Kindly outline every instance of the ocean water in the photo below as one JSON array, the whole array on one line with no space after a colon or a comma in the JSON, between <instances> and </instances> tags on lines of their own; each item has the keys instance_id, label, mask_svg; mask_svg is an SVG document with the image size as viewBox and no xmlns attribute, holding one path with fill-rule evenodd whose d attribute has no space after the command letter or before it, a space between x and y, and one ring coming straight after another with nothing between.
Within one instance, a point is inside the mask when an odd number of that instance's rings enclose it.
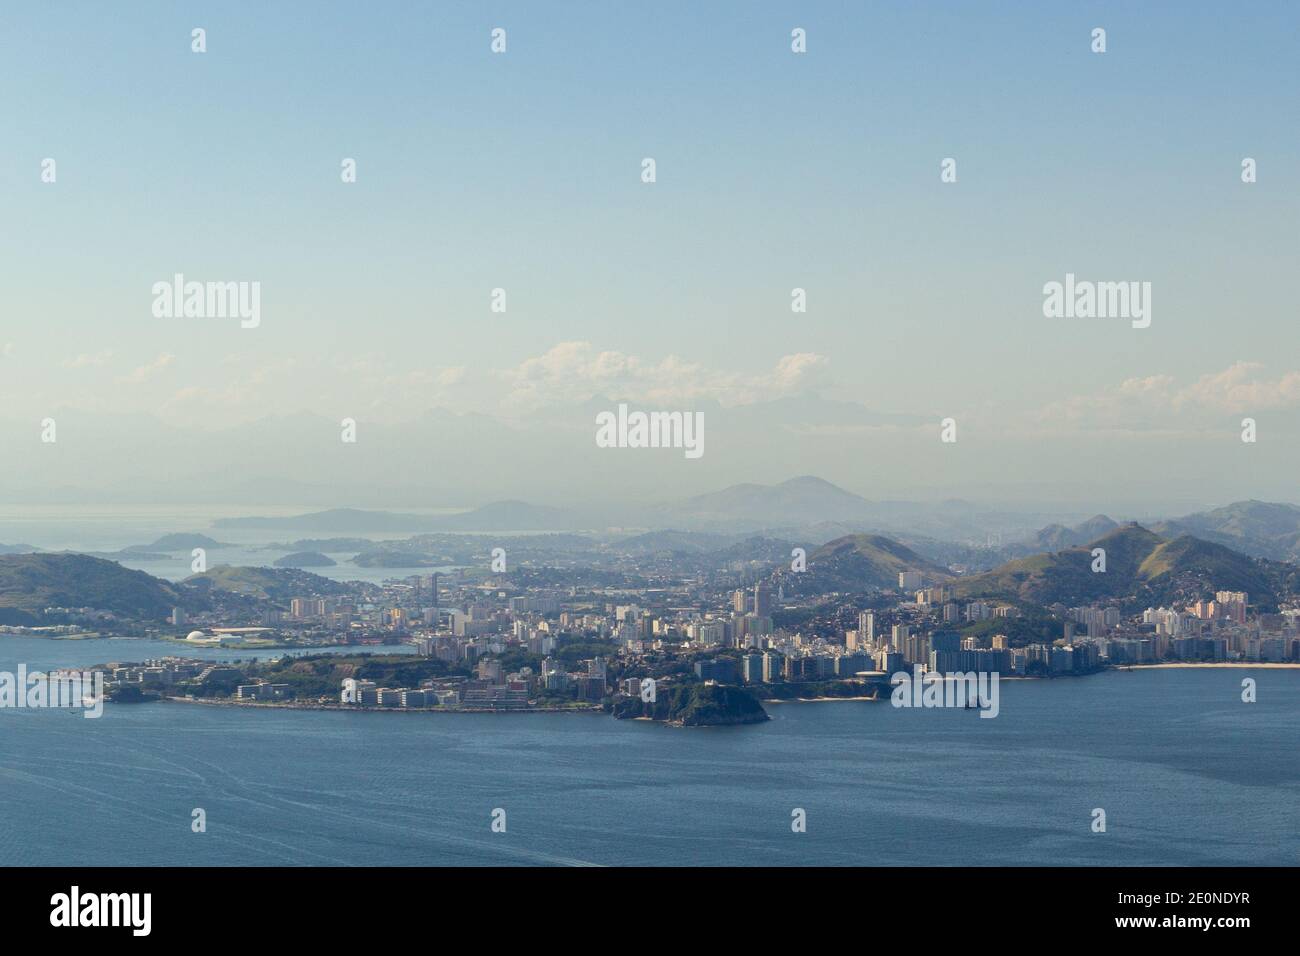
<instances>
[{"instance_id":1,"label":"ocean water","mask_svg":"<svg viewBox=\"0 0 1300 956\"><path fill-rule=\"evenodd\" d=\"M969 865L1247 865L1300 863L1300 670L1173 669L1108 673L1080 679L1002 682L1000 717L982 720L972 711L906 710L871 702L775 704L767 724L737 728L679 729L594 715L282 712L184 704L110 705L98 721L61 711L0 710L0 864L431 865L451 864L672 865L686 864ZM0 638L0 670L54 656L62 666L101 658L99 641L74 661L75 643ZM1258 680L1258 704L1239 701L1244 676ZM192 809L206 810L207 833L191 833ZM1107 833L1091 833L1092 809L1106 810ZM490 830L495 808L506 810L506 833ZM791 831L793 809L806 811L806 833Z\"/></svg>"}]
</instances>

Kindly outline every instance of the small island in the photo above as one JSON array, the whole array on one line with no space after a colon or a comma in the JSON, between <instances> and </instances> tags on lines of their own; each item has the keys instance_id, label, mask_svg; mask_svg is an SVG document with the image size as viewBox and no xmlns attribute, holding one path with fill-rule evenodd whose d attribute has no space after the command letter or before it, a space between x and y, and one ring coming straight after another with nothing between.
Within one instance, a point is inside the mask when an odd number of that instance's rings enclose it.
<instances>
[{"instance_id":1,"label":"small island","mask_svg":"<svg viewBox=\"0 0 1300 956\"><path fill-rule=\"evenodd\" d=\"M646 719L665 722L675 726L688 727L741 725L764 722L770 718L756 697L743 688L712 683L693 683L669 687L652 702L645 701L639 696L618 696L610 703L610 711L617 719Z\"/></svg>"},{"instance_id":2,"label":"small island","mask_svg":"<svg viewBox=\"0 0 1300 956\"><path fill-rule=\"evenodd\" d=\"M324 553L309 551L290 553L272 562L276 568L302 568L333 567L338 563Z\"/></svg>"}]
</instances>

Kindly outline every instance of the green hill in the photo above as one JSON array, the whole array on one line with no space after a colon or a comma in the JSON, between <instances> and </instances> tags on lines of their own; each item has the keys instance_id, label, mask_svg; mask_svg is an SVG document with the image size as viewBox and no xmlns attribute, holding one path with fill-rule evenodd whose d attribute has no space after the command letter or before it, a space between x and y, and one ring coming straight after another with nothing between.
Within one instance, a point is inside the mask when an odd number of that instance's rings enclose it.
<instances>
[{"instance_id":1,"label":"green hill","mask_svg":"<svg viewBox=\"0 0 1300 956\"><path fill-rule=\"evenodd\" d=\"M822 592L835 591L858 591L876 588L893 588L897 586L899 573L910 570L923 572L936 581L945 581L953 576L946 569L926 559L899 542L880 535L854 534L832 540L811 553L808 558L807 583Z\"/></svg>"},{"instance_id":2,"label":"green hill","mask_svg":"<svg viewBox=\"0 0 1300 956\"><path fill-rule=\"evenodd\" d=\"M1270 577L1268 563L1254 560L1220 544L1202 540L1189 535L1182 535L1174 540L1162 543L1149 554L1139 569L1139 576L1149 582L1168 582L1176 586L1179 578L1191 578L1213 582L1215 589L1247 591L1253 598L1272 593L1274 582Z\"/></svg>"},{"instance_id":3,"label":"green hill","mask_svg":"<svg viewBox=\"0 0 1300 956\"><path fill-rule=\"evenodd\" d=\"M145 620L160 620L166 617L174 606L188 606L187 596L177 587L140 571L126 569L116 562L79 554L46 554L0 555L0 609L8 610L15 621L26 615L38 615L46 607L86 607L110 611L122 617Z\"/></svg>"},{"instance_id":4,"label":"green hill","mask_svg":"<svg viewBox=\"0 0 1300 956\"><path fill-rule=\"evenodd\" d=\"M201 574L191 575L182 582L185 587L206 595L214 591L226 591L258 599L283 602L304 594L326 594L345 593L348 589L343 585L318 575L292 568L244 567L220 565Z\"/></svg>"},{"instance_id":5,"label":"green hill","mask_svg":"<svg viewBox=\"0 0 1300 956\"><path fill-rule=\"evenodd\" d=\"M963 599L980 597L1040 605L1063 604L1071 606L1109 600L1131 605L1166 604L1176 601L1192 601L1221 589L1248 591L1251 603L1266 611L1276 607L1279 596L1289 590L1290 567L1249 557L1221 545L1184 535L1170 542L1135 523L1118 528L1085 546L1013 560L991 571L955 583L954 594ZM1106 572L1093 572L1093 548L1103 548L1106 553Z\"/></svg>"}]
</instances>

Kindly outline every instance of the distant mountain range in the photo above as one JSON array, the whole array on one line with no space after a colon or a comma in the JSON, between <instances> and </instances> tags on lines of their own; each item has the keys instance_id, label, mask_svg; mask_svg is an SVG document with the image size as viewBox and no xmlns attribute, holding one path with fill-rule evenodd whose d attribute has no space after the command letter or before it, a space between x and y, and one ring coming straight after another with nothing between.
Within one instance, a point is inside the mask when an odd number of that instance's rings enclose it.
<instances>
[{"instance_id":1,"label":"distant mountain range","mask_svg":"<svg viewBox=\"0 0 1300 956\"><path fill-rule=\"evenodd\" d=\"M804 475L775 485L741 484L660 507L652 511L673 527L724 527L732 529L759 522L768 527L792 527L823 522L868 520L874 508L867 500L819 478Z\"/></svg>"},{"instance_id":2,"label":"distant mountain range","mask_svg":"<svg viewBox=\"0 0 1300 956\"><path fill-rule=\"evenodd\" d=\"M1247 555L1279 561L1300 562L1300 506L1250 500L1233 503L1216 509L1148 523L1149 530L1165 538L1190 535L1231 548ZM1045 526L1030 539L1011 546L1023 548L1026 552L1057 551L1087 543L1118 527L1118 523L1105 515L1098 515L1081 524L1070 528L1057 524Z\"/></svg>"},{"instance_id":3,"label":"distant mountain range","mask_svg":"<svg viewBox=\"0 0 1300 956\"><path fill-rule=\"evenodd\" d=\"M581 530L588 527L576 513L563 509L533 505L517 501L503 501L489 504L466 512L447 515L422 515L343 508L293 516L222 518L213 522L214 528L293 530L351 534L366 533L488 532Z\"/></svg>"},{"instance_id":4,"label":"distant mountain range","mask_svg":"<svg viewBox=\"0 0 1300 956\"><path fill-rule=\"evenodd\" d=\"M1300 594L1300 565L1247 554L1217 542L1185 533L1169 537L1132 522L1112 529L1090 541L1010 560L987 572L959 576L905 544L880 534L849 534L808 550L806 572L784 576L788 593L805 596L896 588L900 571L920 571L933 583L950 582L959 601L978 598L1041 606L1117 602L1129 608L1190 602L1221 589L1247 591L1256 610L1269 611ZM0 555L0 624L38 624L46 607L100 608L130 619L159 621L176 605L187 610L208 610L218 603L224 608L249 609L264 601L282 603L302 593L340 594L364 585L332 581L296 568L216 567L173 584L109 560L67 552ZM614 573L622 581L622 568L660 565L701 574L724 568L758 576L789 567L791 540L767 535L721 535L703 532L657 531L612 541L581 535L530 535L508 540L518 560L542 568L554 562L557 548L570 550L562 563L589 576ZM1184 520L1210 521L1217 535L1257 541L1276 528L1267 517L1272 506L1251 502ZM1045 528L1039 539L1052 543L1073 541L1087 529L1105 528L1112 520L1099 515L1076 528ZM1095 548L1105 549L1105 571L1093 571Z\"/></svg>"},{"instance_id":5,"label":"distant mountain range","mask_svg":"<svg viewBox=\"0 0 1300 956\"><path fill-rule=\"evenodd\" d=\"M957 500L931 504L893 501L873 502L819 478L804 475L774 485L742 484L673 502L610 508L565 509L512 501L494 502L466 512L446 515L425 515L344 508L291 516L223 518L212 523L219 529L268 529L335 534L460 532L575 531L621 528L724 534L772 532L782 537L796 538L815 545L849 533L872 531L890 534L912 534L947 540L983 539L991 528L1031 534L1036 516L1001 512Z\"/></svg>"},{"instance_id":6,"label":"distant mountain range","mask_svg":"<svg viewBox=\"0 0 1300 956\"><path fill-rule=\"evenodd\" d=\"M957 580L953 592L960 598L986 598L1043 605L1058 603L1070 606L1110 600L1139 604L1160 605L1212 596L1215 590L1239 590L1249 592L1251 603L1262 610L1274 610L1281 595L1293 593L1299 583L1295 566L1246 555L1214 542L1183 534L1170 540L1135 523L1119 527L1084 545L1014 560L986 573ZM1093 548L1105 551L1105 571L1093 571Z\"/></svg>"},{"instance_id":7,"label":"distant mountain range","mask_svg":"<svg viewBox=\"0 0 1300 956\"><path fill-rule=\"evenodd\" d=\"M608 536L610 529L647 529L617 540L625 553L650 555L693 554L728 562L745 560L746 541L762 541L751 560L765 560L787 541L810 550L852 535L881 534L935 565L990 569L1005 561L1077 548L1121 527L1118 521L1101 513L1073 526L1060 523L1031 525L1032 515L1004 513L957 500L931 503L871 501L817 477L802 476L772 485L747 483L663 504L634 504L618 512L556 508L512 500L493 502L465 512L433 515L344 508L289 516L222 518L212 524L219 529L268 530L331 535L390 534L429 535L600 532ZM1252 557L1300 563L1300 506L1246 500L1208 511L1147 523L1148 530L1169 540L1188 534ZM451 546L443 541L430 555L411 564L410 546L389 541L377 545L354 537L331 547L315 537L293 543L288 551L367 551L358 565L431 566L444 562ZM121 560L142 559L152 552L226 547L209 536L192 533L167 535L150 544L98 555ZM0 554L39 550L26 545L0 546Z\"/></svg>"},{"instance_id":8,"label":"distant mountain range","mask_svg":"<svg viewBox=\"0 0 1300 956\"><path fill-rule=\"evenodd\" d=\"M1081 545L1094 540L1119 527L1118 523L1104 515L1097 515L1079 525L1072 527L1056 524L1049 525L1040 530L1027 545L1033 552L1054 552Z\"/></svg>"},{"instance_id":9,"label":"distant mountain range","mask_svg":"<svg viewBox=\"0 0 1300 956\"><path fill-rule=\"evenodd\" d=\"M281 530L333 534L594 531L610 528L644 528L651 534L677 535L672 546L667 538L646 538L645 547L708 551L721 540L757 534L815 546L850 534L875 533L911 542L916 550L947 561L988 567L1000 559L1069 549L1093 541L1121 525L1103 513L1071 526L1054 522L1034 527L1031 515L1007 513L956 500L932 503L870 501L817 477L802 476L773 485L746 483L660 505L633 505L617 513L593 509L583 511L512 501L494 502L466 512L440 515L411 514L343 508L292 516L223 518L213 522L215 528ZM1149 523L1149 529L1169 539L1188 533L1255 557L1300 562L1300 506L1246 500L1209 511ZM139 550L168 550L164 547L220 547L219 543L189 545L187 536L175 535L144 546Z\"/></svg>"},{"instance_id":10,"label":"distant mountain range","mask_svg":"<svg viewBox=\"0 0 1300 956\"><path fill-rule=\"evenodd\" d=\"M1300 506L1250 500L1235 503L1219 508L1153 524L1152 529L1167 537L1189 534L1230 547L1254 556L1300 563Z\"/></svg>"}]
</instances>

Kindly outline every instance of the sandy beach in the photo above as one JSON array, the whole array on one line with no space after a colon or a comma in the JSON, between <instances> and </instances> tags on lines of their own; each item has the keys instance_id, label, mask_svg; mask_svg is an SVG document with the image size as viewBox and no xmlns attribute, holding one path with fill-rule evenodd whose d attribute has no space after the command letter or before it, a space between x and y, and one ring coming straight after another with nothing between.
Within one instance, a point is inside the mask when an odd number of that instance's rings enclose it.
<instances>
[{"instance_id":1,"label":"sandy beach","mask_svg":"<svg viewBox=\"0 0 1300 956\"><path fill-rule=\"evenodd\" d=\"M1153 664L1119 665L1113 668L1117 670L1192 668L1235 668L1300 669L1300 662L1264 662L1234 661L1232 662L1166 662Z\"/></svg>"}]
</instances>

